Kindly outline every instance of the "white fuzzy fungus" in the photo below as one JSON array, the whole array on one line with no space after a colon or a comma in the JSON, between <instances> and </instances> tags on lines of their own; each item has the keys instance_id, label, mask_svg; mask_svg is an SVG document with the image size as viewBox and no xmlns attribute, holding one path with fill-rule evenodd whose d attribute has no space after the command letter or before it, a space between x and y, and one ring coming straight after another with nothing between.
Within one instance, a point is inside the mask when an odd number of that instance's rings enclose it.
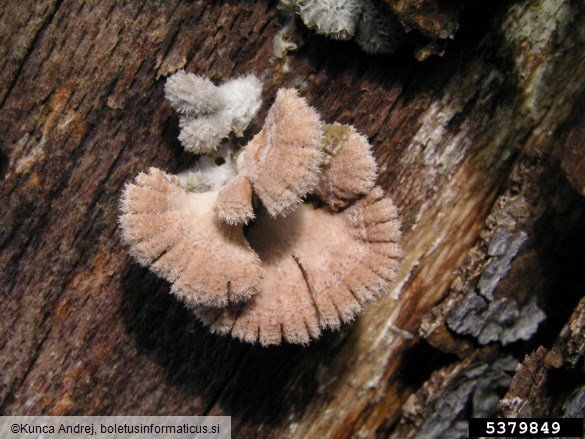
<instances>
[{"instance_id":1,"label":"white fuzzy fungus","mask_svg":"<svg viewBox=\"0 0 585 439\"><path fill-rule=\"evenodd\" d=\"M165 85L165 95L174 109L181 113L179 125L181 129L179 139L187 151L198 153L203 153L216 149L222 141L228 137L232 132L241 137L244 131L257 113L261 105L261 82L255 75L249 75L231 80L219 86L214 85L209 79L181 71L169 77Z\"/></svg>"}]
</instances>

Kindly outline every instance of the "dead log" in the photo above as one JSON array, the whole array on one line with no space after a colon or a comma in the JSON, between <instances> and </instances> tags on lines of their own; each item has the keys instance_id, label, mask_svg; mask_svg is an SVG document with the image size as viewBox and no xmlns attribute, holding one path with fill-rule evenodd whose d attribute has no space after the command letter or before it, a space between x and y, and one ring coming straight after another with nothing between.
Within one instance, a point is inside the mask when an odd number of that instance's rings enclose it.
<instances>
[{"instance_id":1,"label":"dead log","mask_svg":"<svg viewBox=\"0 0 585 439\"><path fill-rule=\"evenodd\" d=\"M0 195L0 310L3 316L0 326L0 407L3 414L155 414L230 415L235 436L288 437L436 437L463 432L468 414L513 416L508 400L522 397L525 407L550 407L550 414L568 414L583 397L583 340L582 307L574 311L583 295L585 226L583 122L585 89L585 12L582 5L566 0L542 1L477 2L460 15L460 28L443 56L417 62L408 47L391 56L366 56L354 43L329 40L298 28L305 45L280 59L274 56L273 41L284 24L272 2L136 2L55 0L42 2L24 1L0 6ZM405 255L397 284L353 324L306 347L284 346L265 349L209 334L169 293L169 285L133 263L120 239L117 220L121 187L139 172L153 165L174 173L194 163L177 141L177 117L163 97L164 78L180 68L206 75L217 82L251 72L264 79L264 108L248 134L257 132L278 87L296 86L327 122L352 123L372 141L380 168L379 182L400 207ZM551 393L550 381L562 386L561 394ZM513 379L513 364L524 363ZM521 384L536 379L534 387Z\"/></svg>"}]
</instances>

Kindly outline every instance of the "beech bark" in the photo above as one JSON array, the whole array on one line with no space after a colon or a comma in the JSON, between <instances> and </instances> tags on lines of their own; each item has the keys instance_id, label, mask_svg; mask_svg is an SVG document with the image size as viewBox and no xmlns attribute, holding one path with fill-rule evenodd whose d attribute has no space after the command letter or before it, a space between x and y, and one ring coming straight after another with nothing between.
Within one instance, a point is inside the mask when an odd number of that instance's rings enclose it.
<instances>
[{"instance_id":1,"label":"beech bark","mask_svg":"<svg viewBox=\"0 0 585 439\"><path fill-rule=\"evenodd\" d=\"M392 56L366 56L354 43L328 40L298 26L294 37L301 47L281 58L274 57L273 40L285 24L273 1L118 1L24 0L0 5L0 371L0 412L7 415L232 415L232 437L462 437L469 416L583 416L584 387L585 193L585 7L577 0L475 2L461 13L459 29L442 56L417 62L408 46ZM263 108L242 142L258 131L278 87L297 87L326 122L351 123L371 140L379 166L379 183L397 203L403 223L404 257L398 279L382 299L369 307L356 322L309 345L263 348L210 334L169 292L169 285L132 261L117 229L121 188L140 171L155 166L176 174L196 160L178 144L178 118L164 98L164 79L179 69L206 75L217 83L252 72L263 79Z\"/></svg>"}]
</instances>

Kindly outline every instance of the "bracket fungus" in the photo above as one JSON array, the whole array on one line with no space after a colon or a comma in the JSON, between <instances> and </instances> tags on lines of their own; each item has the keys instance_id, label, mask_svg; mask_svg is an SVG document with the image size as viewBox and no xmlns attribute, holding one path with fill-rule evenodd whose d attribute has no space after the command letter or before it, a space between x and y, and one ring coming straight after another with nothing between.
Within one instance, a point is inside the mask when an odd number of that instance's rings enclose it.
<instances>
[{"instance_id":1,"label":"bracket fungus","mask_svg":"<svg viewBox=\"0 0 585 439\"><path fill-rule=\"evenodd\" d=\"M172 107L182 115L179 122L181 130L179 139L186 150L196 153L202 153L216 149L219 144L233 132L240 137L258 111L261 104L261 84L258 78L253 75L249 75L231 80L219 86L214 85L209 79L186 72L182 70L169 77L165 85L165 94Z\"/></svg>"},{"instance_id":2,"label":"bracket fungus","mask_svg":"<svg viewBox=\"0 0 585 439\"><path fill-rule=\"evenodd\" d=\"M322 124L318 115L295 90L280 89L269 111L262 129L234 159L225 148L218 151L238 164L218 179L206 175L214 172L208 161L191 174L197 177L197 185L188 178L181 179L152 168L127 185L122 196L120 223L123 237L135 259L172 283L171 289L214 333L229 334L244 341L269 345L284 342L306 344L327 328L335 329L355 318L367 303L377 299L395 277L401 256L400 225L396 208L380 187L375 187L376 164L367 139L350 126ZM185 96L181 99L192 107L203 106L196 96ZM200 185L200 178L210 184Z\"/></svg>"}]
</instances>

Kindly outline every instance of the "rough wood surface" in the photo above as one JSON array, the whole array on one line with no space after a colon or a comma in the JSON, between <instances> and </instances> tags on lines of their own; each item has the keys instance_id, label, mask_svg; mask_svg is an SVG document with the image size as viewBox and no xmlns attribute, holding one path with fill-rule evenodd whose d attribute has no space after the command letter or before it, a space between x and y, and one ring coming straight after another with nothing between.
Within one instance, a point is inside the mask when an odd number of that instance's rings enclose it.
<instances>
[{"instance_id":1,"label":"rough wood surface","mask_svg":"<svg viewBox=\"0 0 585 439\"><path fill-rule=\"evenodd\" d=\"M563 329L550 351L541 346L534 352L527 356L517 369L506 395L498 404L498 412L503 417L545 417L549 416L582 417L585 404L585 388L583 384L582 375L584 371L583 357L585 352L585 299L582 299L579 305Z\"/></svg>"},{"instance_id":2,"label":"rough wood surface","mask_svg":"<svg viewBox=\"0 0 585 439\"><path fill-rule=\"evenodd\" d=\"M574 311L584 292L585 224L583 122L585 115L585 12L580 2L564 0L477 2L461 15L459 31L443 57L417 62L409 49L392 56L366 56L352 43L332 41L301 30L305 45L283 58L273 58L273 40L283 25L274 2L94 1L5 2L0 8L0 313L0 411L5 414L230 414L235 437L436 437L459 432L468 413L495 413L498 398L516 396L547 401L548 407L578 407L583 382L582 311ZM372 141L380 168L379 182L397 203L403 222L405 256L397 284L352 325L305 347L283 346L266 349L211 335L168 293L170 285L133 263L120 239L117 220L121 187L141 170L153 165L174 173L186 168L195 160L178 143L178 118L163 97L164 77L181 68L206 75L218 82L251 72L264 79L264 109L248 131L257 132L277 88L296 85L327 122L352 123ZM564 389L558 398L544 387L521 388L522 374L553 381ZM509 365L523 361L525 366L514 377Z\"/></svg>"}]
</instances>

